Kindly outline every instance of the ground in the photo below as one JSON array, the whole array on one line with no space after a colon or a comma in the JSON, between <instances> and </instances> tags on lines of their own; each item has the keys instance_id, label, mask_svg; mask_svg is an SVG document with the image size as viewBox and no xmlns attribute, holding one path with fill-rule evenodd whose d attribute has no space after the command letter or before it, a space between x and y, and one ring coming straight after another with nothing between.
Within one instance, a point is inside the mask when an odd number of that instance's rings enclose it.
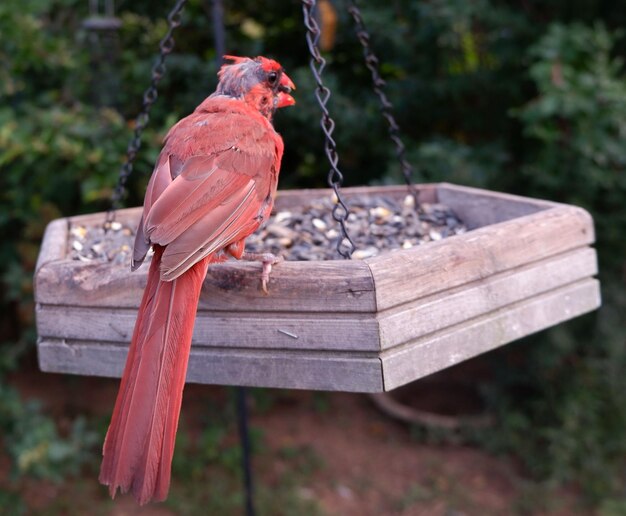
<instances>
[{"instance_id":1,"label":"ground","mask_svg":"<svg viewBox=\"0 0 626 516\"><path fill-rule=\"evenodd\" d=\"M541 514L556 516L586 513L574 489L546 490L529 480L513 458L492 456L478 448L460 444L426 442L407 424L395 421L379 411L366 395L358 394L268 390L250 392L252 436L255 449L253 459L258 513L264 515L421 515L436 516ZM112 502L97 481L97 458L83 473L60 484L34 480L15 482L8 476L8 457L3 453L0 457L0 491L9 490L22 498L26 514L61 515L86 514L119 516L135 514L151 516L210 514L222 515L243 514L239 462L240 456L233 408L233 391L224 387L191 385L186 388L180 433L173 470L173 483L168 502L138 509L130 496L119 496ZM25 398L37 397L43 400L45 410L54 416L62 429L76 414L85 414L105 428L115 397L118 381L109 379L75 377L41 373L32 367L10 378ZM428 389L441 390L441 384L423 388L422 397L428 398Z\"/></svg>"}]
</instances>

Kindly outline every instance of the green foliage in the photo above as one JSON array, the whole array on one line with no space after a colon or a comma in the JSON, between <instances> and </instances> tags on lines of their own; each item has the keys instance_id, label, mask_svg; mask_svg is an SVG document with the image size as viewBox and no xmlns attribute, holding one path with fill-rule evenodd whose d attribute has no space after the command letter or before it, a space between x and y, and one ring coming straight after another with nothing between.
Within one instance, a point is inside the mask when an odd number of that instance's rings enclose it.
<instances>
[{"instance_id":1,"label":"green foliage","mask_svg":"<svg viewBox=\"0 0 626 516\"><path fill-rule=\"evenodd\" d=\"M24 402L16 390L4 384L0 384L0 428L2 432L4 446L14 460L14 476L31 475L58 481L70 474L77 474L82 465L93 459L92 448L99 439L99 435L88 429L85 419L80 417L74 421L67 437L60 437L53 421L42 413L38 402Z\"/></svg>"},{"instance_id":2,"label":"green foliage","mask_svg":"<svg viewBox=\"0 0 626 516\"><path fill-rule=\"evenodd\" d=\"M600 244L619 253L602 254L603 263L620 267L626 247L623 237L626 226L626 215L621 208L626 190L626 85L622 60L611 56L615 38L601 23L589 28L579 23L568 26L554 24L549 31L529 52L533 62L529 72L537 87L539 95L516 113L524 124L525 133L539 144L533 149L534 159L523 168L531 187L537 191L587 207L595 216Z\"/></svg>"},{"instance_id":3,"label":"green foliage","mask_svg":"<svg viewBox=\"0 0 626 516\"><path fill-rule=\"evenodd\" d=\"M65 24L76 24L74 6L80 2L33 0L27 3L10 0L0 5L0 174L0 233L0 280L2 284L0 327L2 342L0 346L0 426L4 448L11 458L14 477L34 476L58 481L69 474L77 474L81 466L94 458L93 447L98 438L81 416L73 421L62 435L37 402L24 402L16 390L4 381L5 374L17 367L19 359L34 343L32 292L32 275L43 231L48 221L60 215L105 208L130 131L121 113L114 109L89 105L86 98L87 57L84 48L77 44L72 33L64 29ZM148 140L155 137L153 131L148 134ZM154 160L154 152L147 159Z\"/></svg>"},{"instance_id":4,"label":"green foliage","mask_svg":"<svg viewBox=\"0 0 626 516\"><path fill-rule=\"evenodd\" d=\"M626 85L622 62L610 56L616 38L601 24L590 27L575 23L567 26L556 23L529 51L532 62L529 72L537 87L538 96L515 113L524 124L525 133L532 138L528 162L522 166L524 185L538 195L583 205L593 213L597 228L605 307L598 313L556 328L540 338L530 338L524 343L527 360L524 369L513 374L510 367L503 370L499 385L508 389L491 392L499 399L493 405L500 407L502 427L492 443L520 455L535 474L555 482L578 480L592 499L597 500L622 490L624 458L626 454L626 401L622 395L626 390L626 351L623 347L626 331L620 322L626 307L621 269L624 265L626 218L621 207L626 196L626 149L623 144L626 133Z\"/></svg>"},{"instance_id":5,"label":"green foliage","mask_svg":"<svg viewBox=\"0 0 626 516\"><path fill-rule=\"evenodd\" d=\"M2 36L0 47L0 98L9 98L19 95L31 95L40 87L45 88L59 80L67 73L73 70L77 63L69 41L64 38L58 38L55 30L49 30L44 17L52 12L52 6L47 2L33 0L22 2L7 0L0 7L0 25Z\"/></svg>"},{"instance_id":6,"label":"green foliage","mask_svg":"<svg viewBox=\"0 0 626 516\"><path fill-rule=\"evenodd\" d=\"M499 143L491 144L469 145L447 138L437 138L419 144L412 150L408 151L408 155L412 162L419 164L420 176L424 182L439 182L444 181L461 184L471 184L476 186L487 187L497 178L508 159L508 155ZM394 177L394 184L401 180L396 171L389 174L388 177Z\"/></svg>"},{"instance_id":7,"label":"green foliage","mask_svg":"<svg viewBox=\"0 0 626 516\"><path fill-rule=\"evenodd\" d=\"M598 514L601 516L622 516L626 515L626 500L610 499L602 503L599 509Z\"/></svg>"}]
</instances>

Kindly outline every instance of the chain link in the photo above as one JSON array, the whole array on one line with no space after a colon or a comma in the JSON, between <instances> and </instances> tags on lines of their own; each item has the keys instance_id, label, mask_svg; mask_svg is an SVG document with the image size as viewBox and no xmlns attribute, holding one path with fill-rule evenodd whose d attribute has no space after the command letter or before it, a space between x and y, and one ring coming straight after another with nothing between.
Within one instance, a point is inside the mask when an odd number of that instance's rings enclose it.
<instances>
[{"instance_id":1,"label":"chain link","mask_svg":"<svg viewBox=\"0 0 626 516\"><path fill-rule=\"evenodd\" d=\"M304 23L307 30L305 37L311 57L310 62L310 67L317 85L315 95L321 109L322 115L320 124L325 136L325 142L324 149L330 165L330 169L327 178L328 185L334 190L336 201L332 211L333 218L339 224L342 236L338 239L336 247L339 254L346 259L350 258L356 247L348 232L346 223L349 215L349 209L340 191L343 180L343 176L338 167L338 154L336 144L332 136L335 126L335 122L330 116L327 106L331 93L329 89L324 85L321 77L327 61L322 57L319 49L320 29L314 14L316 0L302 0Z\"/></svg>"},{"instance_id":2,"label":"chain link","mask_svg":"<svg viewBox=\"0 0 626 516\"><path fill-rule=\"evenodd\" d=\"M122 199L126 192L126 184L133 169L133 164L141 147L141 136L149 121L149 113L158 96L157 86L165 74L165 58L174 50L175 43L172 32L181 24L181 14L187 0L178 0L168 16L168 31L159 43L160 53L152 68L150 86L144 91L142 109L136 118L134 132L128 145L125 161L121 167L117 183L111 196L111 207L108 211L105 222L105 230L109 228L115 217L116 210L120 208Z\"/></svg>"},{"instance_id":3,"label":"chain link","mask_svg":"<svg viewBox=\"0 0 626 516\"><path fill-rule=\"evenodd\" d=\"M355 0L349 0L348 12L352 17L354 21L356 35L362 46L365 60L366 67L370 70L373 84L373 88L379 100L381 112L388 124L388 130L389 136L395 145L396 155L401 167L401 170L410 193L413 197L415 202L415 206L419 211L419 195L412 178L413 174L413 168L406 158L406 150L404 145L400 136L400 128L392 114L393 106L387 97L383 89L386 84L380 75L379 64L379 60L372 50L370 35L367 30L360 11Z\"/></svg>"}]
</instances>

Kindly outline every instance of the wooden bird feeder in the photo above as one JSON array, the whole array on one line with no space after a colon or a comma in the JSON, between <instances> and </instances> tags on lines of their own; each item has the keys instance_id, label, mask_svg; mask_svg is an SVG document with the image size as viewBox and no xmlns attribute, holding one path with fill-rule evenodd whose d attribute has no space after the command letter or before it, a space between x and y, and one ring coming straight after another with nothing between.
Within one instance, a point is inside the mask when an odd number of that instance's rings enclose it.
<instances>
[{"instance_id":1,"label":"wooden bird feeder","mask_svg":"<svg viewBox=\"0 0 626 516\"><path fill-rule=\"evenodd\" d=\"M259 291L259 264L234 262L210 266L200 301L188 372L188 382L211 384L366 392L387 391L513 341L600 307L600 297L595 249L591 215L578 207L442 183L418 186L420 201L444 203L455 211L471 231L406 250L399 250L362 260L296 261L280 263L272 272L269 297ZM102 224L104 213L55 220L47 228L35 274L39 361L42 371L120 377L146 277L147 266L131 274L129 267L68 259L69 232L73 225ZM275 204L279 210L331 195L330 190L281 191ZM345 188L345 196L382 193L403 198L407 187ZM120 210L117 219L135 226L141 209Z\"/></svg>"}]
</instances>

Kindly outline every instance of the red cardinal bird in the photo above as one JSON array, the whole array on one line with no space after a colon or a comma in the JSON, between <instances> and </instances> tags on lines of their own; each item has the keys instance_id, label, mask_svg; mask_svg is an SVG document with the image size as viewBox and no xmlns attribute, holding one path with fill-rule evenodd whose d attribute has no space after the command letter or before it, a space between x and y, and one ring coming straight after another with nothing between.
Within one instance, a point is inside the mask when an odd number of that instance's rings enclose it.
<instances>
[{"instance_id":1,"label":"red cardinal bird","mask_svg":"<svg viewBox=\"0 0 626 516\"><path fill-rule=\"evenodd\" d=\"M232 256L238 259L249 257L244 252L245 238L259 228L272 209L283 150L283 141L270 123L275 109L296 103L289 94L295 86L278 62L262 57L253 59L225 56L229 63L221 67L217 90L201 103L192 114L178 122L169 132L148 186L134 248L133 271L141 265L151 245L154 252L111 422L105 439L99 481L107 485L113 498L119 486L122 492L130 490L140 504L165 500L169 488L172 459L198 299L209 264L222 261ZM271 255L249 255L264 262L262 285L265 291L271 265L276 262Z\"/></svg>"}]
</instances>

